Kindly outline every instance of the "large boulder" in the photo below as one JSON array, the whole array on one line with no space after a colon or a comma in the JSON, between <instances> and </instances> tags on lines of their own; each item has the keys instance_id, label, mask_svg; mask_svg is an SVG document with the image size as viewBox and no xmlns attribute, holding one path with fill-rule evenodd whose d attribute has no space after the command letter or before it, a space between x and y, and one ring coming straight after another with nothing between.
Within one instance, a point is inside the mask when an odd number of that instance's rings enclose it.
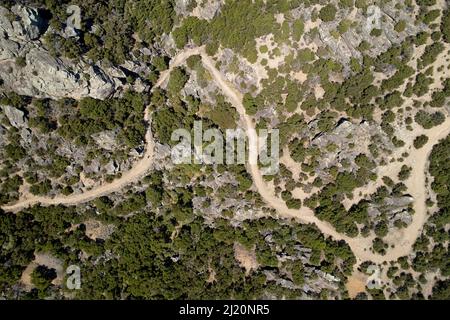
<instances>
[{"instance_id":1,"label":"large boulder","mask_svg":"<svg viewBox=\"0 0 450 320\"><path fill-rule=\"evenodd\" d=\"M19 54L20 45L16 42L12 40L7 39L0 36L0 63L13 62L13 61Z\"/></svg>"},{"instance_id":2,"label":"large boulder","mask_svg":"<svg viewBox=\"0 0 450 320\"><path fill-rule=\"evenodd\" d=\"M54 99L69 98L80 99L86 97L90 97L98 99L104 99L114 94L117 88L121 86L121 82L109 75L99 65L92 65L82 62L77 63L68 59L54 57L43 47L39 38L47 30L47 23L40 15L38 9L16 5L9 10L0 6L0 77L3 82L3 88L24 95L40 98L49 98ZM19 58L24 62L18 63Z\"/></svg>"},{"instance_id":3,"label":"large boulder","mask_svg":"<svg viewBox=\"0 0 450 320\"><path fill-rule=\"evenodd\" d=\"M13 127L18 128L27 127L27 122L23 111L8 105L3 105L1 107L5 115Z\"/></svg>"},{"instance_id":4,"label":"large boulder","mask_svg":"<svg viewBox=\"0 0 450 320\"><path fill-rule=\"evenodd\" d=\"M46 98L59 99L68 97L76 99L80 99L86 97L90 97L98 99L104 99L112 94L116 88L115 82L100 68L96 66L89 66L82 63L75 65L70 61L54 57L47 51L41 48L31 48L25 55L26 66L22 67L17 66L15 61L6 61L0 62L0 75L4 83L4 87L19 94L41 98Z\"/></svg>"},{"instance_id":5,"label":"large boulder","mask_svg":"<svg viewBox=\"0 0 450 320\"><path fill-rule=\"evenodd\" d=\"M11 8L11 11L3 7L0 7L0 30L7 34L11 39L19 39L27 41L36 40L43 34L48 26L48 22L41 16L38 9L20 5L16 5Z\"/></svg>"}]
</instances>

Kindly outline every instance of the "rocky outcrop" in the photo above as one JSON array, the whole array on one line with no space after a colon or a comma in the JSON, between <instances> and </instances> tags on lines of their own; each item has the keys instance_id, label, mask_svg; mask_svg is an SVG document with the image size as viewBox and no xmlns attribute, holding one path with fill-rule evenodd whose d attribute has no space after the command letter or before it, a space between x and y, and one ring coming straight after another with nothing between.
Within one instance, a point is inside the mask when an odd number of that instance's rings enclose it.
<instances>
[{"instance_id":1,"label":"rocky outcrop","mask_svg":"<svg viewBox=\"0 0 450 320\"><path fill-rule=\"evenodd\" d=\"M205 0L200 4L195 5L195 0L176 0L175 5L175 9L177 14L186 16L189 15L195 16L201 19L211 20L217 14L224 2L223 0ZM191 5L194 3L194 6Z\"/></svg>"},{"instance_id":2,"label":"rocky outcrop","mask_svg":"<svg viewBox=\"0 0 450 320\"><path fill-rule=\"evenodd\" d=\"M321 22L318 26L318 35L315 39L318 46L324 46L328 48L329 54L343 64L344 68L348 69L348 65L351 58L361 59L362 57L358 47L362 41L369 43L371 47L369 50L370 55L376 56L390 48L394 44L399 44L408 36L414 35L425 29L425 25L422 23L415 24L414 13L407 10L395 8L395 3L385 3L381 6L371 6L366 13L361 9L341 10L334 21L330 22ZM356 23L356 27L351 27L345 32L336 36L336 31L339 24L343 19L347 19L352 22ZM400 21L405 21L405 29L400 32L395 31L394 27ZM374 28L379 28L382 32L382 36L377 37L370 34Z\"/></svg>"},{"instance_id":3,"label":"rocky outcrop","mask_svg":"<svg viewBox=\"0 0 450 320\"><path fill-rule=\"evenodd\" d=\"M410 209L410 205L414 202L414 198L410 196L406 195L404 196L394 197L390 197L386 198L379 204L371 203L368 209L368 213L369 217L373 220L377 220L382 215L386 217L388 224L390 228L394 227L396 221L400 221L408 226L412 221L412 215L413 213Z\"/></svg>"},{"instance_id":4,"label":"rocky outcrop","mask_svg":"<svg viewBox=\"0 0 450 320\"><path fill-rule=\"evenodd\" d=\"M234 84L235 87L242 93L246 93L251 91L250 88L254 88L258 87L260 79L262 80L256 69L256 67L249 63L246 59L236 55L234 51L230 49L226 48L219 52L218 60L220 61L220 71L226 76L227 80ZM244 82L245 86L241 86Z\"/></svg>"},{"instance_id":5,"label":"rocky outcrop","mask_svg":"<svg viewBox=\"0 0 450 320\"><path fill-rule=\"evenodd\" d=\"M31 46L27 45L21 48L19 44L2 38L1 43L6 43L2 55L7 58L0 62L0 75L4 83L4 87L19 94L41 98L46 98L59 99L69 97L69 98L80 99L84 97L90 97L98 99L103 99L113 94L116 88L115 82L100 68L96 66L89 66L81 63L76 66L69 61L54 57L47 51L42 48L38 47L27 49ZM26 66L18 66L15 60L19 55L19 50L25 60ZM14 60L11 59L15 56Z\"/></svg>"},{"instance_id":6,"label":"rocky outcrop","mask_svg":"<svg viewBox=\"0 0 450 320\"><path fill-rule=\"evenodd\" d=\"M117 146L117 142L116 140L118 132L119 131L115 130L113 131L105 131L94 134L91 136L98 146L104 149L109 151L114 150Z\"/></svg>"},{"instance_id":7,"label":"rocky outcrop","mask_svg":"<svg viewBox=\"0 0 450 320\"><path fill-rule=\"evenodd\" d=\"M1 147L6 144L7 139L6 138L6 134L7 132L4 127L0 125L0 147Z\"/></svg>"},{"instance_id":8,"label":"rocky outcrop","mask_svg":"<svg viewBox=\"0 0 450 320\"><path fill-rule=\"evenodd\" d=\"M19 94L40 98L49 98L57 100L63 98L80 99L86 97L90 97L98 99L104 99L113 95L119 95L124 89L130 89L130 85L126 85L126 74L117 68L102 68L101 64L90 64L83 61L78 62L71 60L54 56L47 51L41 41L42 37L47 30L48 21L44 20L37 9L20 6L13 6L11 11L0 6L0 76L5 90L13 91ZM134 70L129 72L142 71L142 66L132 62L128 62L119 68L124 69L128 66ZM147 88L143 83L137 82L139 91L143 91ZM16 17L11 23L11 16Z\"/></svg>"},{"instance_id":9,"label":"rocky outcrop","mask_svg":"<svg viewBox=\"0 0 450 320\"><path fill-rule=\"evenodd\" d=\"M119 171L119 167L116 163L116 162L112 160L105 165L103 169L107 175L111 175L115 174Z\"/></svg>"},{"instance_id":10,"label":"rocky outcrop","mask_svg":"<svg viewBox=\"0 0 450 320\"><path fill-rule=\"evenodd\" d=\"M7 8L0 7L0 31L9 35L14 39L21 39L27 41L36 40L44 33L48 26L48 22L42 19L38 9L17 5L12 7L10 12Z\"/></svg>"},{"instance_id":11,"label":"rocky outcrop","mask_svg":"<svg viewBox=\"0 0 450 320\"><path fill-rule=\"evenodd\" d=\"M27 125L27 123L24 112L18 109L8 105L3 105L5 106L1 106L2 110L12 126L16 128L20 128L28 126Z\"/></svg>"},{"instance_id":12,"label":"rocky outcrop","mask_svg":"<svg viewBox=\"0 0 450 320\"><path fill-rule=\"evenodd\" d=\"M344 160L348 161L350 166L349 170L357 170L357 166L354 162L355 157L362 153L370 156L369 146L372 141L372 137L376 136L383 140L383 147L389 149L393 149L393 146L389 139L378 124L372 123L365 121L358 123L354 123L345 119L341 119L333 129L327 132L320 133L312 139L311 144L318 147L322 152L321 160L316 171L320 176L325 173L327 168L334 166L339 166ZM310 131L315 132L317 129L317 121L312 121L309 125ZM330 145L335 147L330 149Z\"/></svg>"}]
</instances>

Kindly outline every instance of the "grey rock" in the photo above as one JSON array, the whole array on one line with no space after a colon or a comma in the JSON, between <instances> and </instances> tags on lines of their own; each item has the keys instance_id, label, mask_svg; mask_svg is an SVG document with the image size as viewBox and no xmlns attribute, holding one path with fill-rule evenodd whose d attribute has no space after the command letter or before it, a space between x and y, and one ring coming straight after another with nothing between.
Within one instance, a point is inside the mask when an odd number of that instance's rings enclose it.
<instances>
[{"instance_id":1,"label":"grey rock","mask_svg":"<svg viewBox=\"0 0 450 320\"><path fill-rule=\"evenodd\" d=\"M384 199L381 204L372 203L369 205L368 212L369 217L376 222L380 216L384 215L387 219L389 227L392 228L394 225L395 221L400 220L409 225L412 221L412 217L411 213L408 209L409 205L413 203L414 198L408 195L403 196L395 197L389 197Z\"/></svg>"},{"instance_id":2,"label":"grey rock","mask_svg":"<svg viewBox=\"0 0 450 320\"><path fill-rule=\"evenodd\" d=\"M0 147L1 147L6 144L6 136L7 132L5 128L4 127L0 125Z\"/></svg>"},{"instance_id":3,"label":"grey rock","mask_svg":"<svg viewBox=\"0 0 450 320\"><path fill-rule=\"evenodd\" d=\"M137 61L133 61L127 60L125 63L120 66L123 69L131 72L137 74L147 74L151 71L149 67L142 63Z\"/></svg>"},{"instance_id":4,"label":"grey rock","mask_svg":"<svg viewBox=\"0 0 450 320\"><path fill-rule=\"evenodd\" d=\"M154 160L152 165L153 169L158 170L163 170L170 169L173 165L171 161L169 161L171 158L171 147L167 145L164 145L159 143L155 143L154 150Z\"/></svg>"},{"instance_id":5,"label":"grey rock","mask_svg":"<svg viewBox=\"0 0 450 320\"><path fill-rule=\"evenodd\" d=\"M413 197L409 196L401 196L403 197L390 198L386 198L384 202L385 202L385 205L393 208L398 207L396 208L408 206L409 204L413 203L414 199Z\"/></svg>"},{"instance_id":6,"label":"grey rock","mask_svg":"<svg viewBox=\"0 0 450 320\"><path fill-rule=\"evenodd\" d=\"M117 141L116 140L118 132L117 130L112 130L110 131L102 131L102 132L91 135L91 136L97 144L100 147L106 150L110 151L115 149L117 145Z\"/></svg>"},{"instance_id":7,"label":"grey rock","mask_svg":"<svg viewBox=\"0 0 450 320\"><path fill-rule=\"evenodd\" d=\"M115 84L113 80L99 67L94 65L89 67L88 72L89 79L88 84L89 96L93 98L100 99L104 99L112 94L115 90Z\"/></svg>"},{"instance_id":8,"label":"grey rock","mask_svg":"<svg viewBox=\"0 0 450 320\"><path fill-rule=\"evenodd\" d=\"M315 40L319 46L325 45L329 50L329 54L338 60L344 67L345 71L349 70L349 62L351 58L361 59L362 55L357 48L362 41L368 42L371 46L369 52L371 56L375 56L385 51L394 44L399 44L408 36L414 35L424 30L426 26L423 24L414 24L413 13L403 9L395 9L395 3L384 3L377 9L380 13L379 25L374 25L370 23L371 20L361 8L356 11L352 20L358 23L357 27L352 27L345 33L337 37L332 37L332 32L335 31L340 21L350 16L351 10L341 10L334 21L325 23L322 22L318 27L318 36ZM401 20L406 21L406 26L405 30L399 33L394 30L395 24ZM383 35L379 37L375 37L370 34L374 27L378 27L382 30ZM303 16L307 16L311 9L305 9Z\"/></svg>"},{"instance_id":9,"label":"grey rock","mask_svg":"<svg viewBox=\"0 0 450 320\"><path fill-rule=\"evenodd\" d=\"M117 166L114 160L109 161L104 167L105 173L109 175L111 175L115 174L119 170L119 166Z\"/></svg>"},{"instance_id":10,"label":"grey rock","mask_svg":"<svg viewBox=\"0 0 450 320\"><path fill-rule=\"evenodd\" d=\"M403 210L401 211L396 213L390 220L390 225L388 226L392 227L393 226L395 221L399 220L408 225L411 223L412 223L412 216L407 210Z\"/></svg>"},{"instance_id":11,"label":"grey rock","mask_svg":"<svg viewBox=\"0 0 450 320\"><path fill-rule=\"evenodd\" d=\"M199 5L197 1L197 5L192 14L198 17L198 18L203 19L209 20L213 18L219 11L224 1L222 0L205 0ZM175 5L175 9L177 14L186 16L189 12L187 11L188 7L193 0L176 0Z\"/></svg>"},{"instance_id":12,"label":"grey rock","mask_svg":"<svg viewBox=\"0 0 450 320\"><path fill-rule=\"evenodd\" d=\"M61 140L58 146L57 153L62 156L69 158L74 162L72 163L82 163L84 160L86 156L86 152L84 148L80 148L80 147L72 143L70 143L64 140ZM45 149L45 145L44 144L43 149ZM42 141L46 141L43 138Z\"/></svg>"},{"instance_id":13,"label":"grey rock","mask_svg":"<svg viewBox=\"0 0 450 320\"><path fill-rule=\"evenodd\" d=\"M39 14L38 10L34 8L18 5L12 7L11 11L16 14L20 17L20 21L15 21L12 23L16 34L21 36L27 40L34 40L38 39L45 30L47 24L42 18Z\"/></svg>"},{"instance_id":14,"label":"grey rock","mask_svg":"<svg viewBox=\"0 0 450 320\"><path fill-rule=\"evenodd\" d=\"M13 62L14 62L15 56L16 58L19 54L20 45L16 42L12 40L0 37L0 63Z\"/></svg>"},{"instance_id":15,"label":"grey rock","mask_svg":"<svg viewBox=\"0 0 450 320\"><path fill-rule=\"evenodd\" d=\"M338 22L332 22L327 24L321 23L318 28L320 40L329 48L330 52L334 53L339 58L342 63L347 64L350 62L350 57L360 58L361 54L348 40L345 36L340 37L336 39L332 36L331 31L335 30L338 25Z\"/></svg>"},{"instance_id":16,"label":"grey rock","mask_svg":"<svg viewBox=\"0 0 450 320\"><path fill-rule=\"evenodd\" d=\"M133 87L133 91L140 93L144 92L144 91L148 90L148 87L139 77L134 83L132 87Z\"/></svg>"},{"instance_id":17,"label":"grey rock","mask_svg":"<svg viewBox=\"0 0 450 320\"><path fill-rule=\"evenodd\" d=\"M66 26L66 28L64 30L64 37L68 38L73 37L78 37L78 33L76 29L72 26Z\"/></svg>"},{"instance_id":18,"label":"grey rock","mask_svg":"<svg viewBox=\"0 0 450 320\"><path fill-rule=\"evenodd\" d=\"M107 66L109 67L104 68L105 72L110 76L114 78L121 78L125 79L126 77L126 75L122 69L112 66Z\"/></svg>"},{"instance_id":19,"label":"grey rock","mask_svg":"<svg viewBox=\"0 0 450 320\"><path fill-rule=\"evenodd\" d=\"M368 209L368 216L372 219L374 219L380 216L381 214L381 212L376 208L372 206L371 205Z\"/></svg>"},{"instance_id":20,"label":"grey rock","mask_svg":"<svg viewBox=\"0 0 450 320\"><path fill-rule=\"evenodd\" d=\"M358 123L354 123L344 119L340 119L335 127L327 132L321 132L314 137L311 141L311 145L319 147L322 152L322 156L316 171L319 176L326 179L327 174L323 175L324 170L332 166L339 166L343 160L348 160L350 164L350 170L356 170L357 166L354 162L355 157L360 154L365 154L370 157L369 146L371 142L371 137L378 136L382 139L384 147L392 150L393 146L389 139L378 124L365 121ZM317 125L317 121L313 121L308 124L309 129L306 133L306 137L312 133L318 131ZM333 143L336 147L336 151L327 151L327 146Z\"/></svg>"},{"instance_id":21,"label":"grey rock","mask_svg":"<svg viewBox=\"0 0 450 320\"><path fill-rule=\"evenodd\" d=\"M22 145L27 146L29 146L32 142L32 134L30 129L26 128L22 128L20 132L20 134L22 141Z\"/></svg>"},{"instance_id":22,"label":"grey rock","mask_svg":"<svg viewBox=\"0 0 450 320\"><path fill-rule=\"evenodd\" d=\"M206 84L199 81L198 73L194 71L183 89L183 91L186 96L190 95L194 97L199 98L204 102L213 104L216 102L215 95L217 88L216 84L212 81L207 82Z\"/></svg>"},{"instance_id":23,"label":"grey rock","mask_svg":"<svg viewBox=\"0 0 450 320\"><path fill-rule=\"evenodd\" d=\"M88 165L84 167L84 171L86 174L90 174L91 173L96 174L100 172L100 163L97 159L93 159Z\"/></svg>"},{"instance_id":24,"label":"grey rock","mask_svg":"<svg viewBox=\"0 0 450 320\"><path fill-rule=\"evenodd\" d=\"M0 30L3 32L1 33L5 33L9 36L14 33L14 30L12 24L11 17L11 13L7 8L3 7L0 6Z\"/></svg>"},{"instance_id":25,"label":"grey rock","mask_svg":"<svg viewBox=\"0 0 450 320\"><path fill-rule=\"evenodd\" d=\"M340 282L340 279L328 273L316 269L315 272L320 276L331 282Z\"/></svg>"},{"instance_id":26,"label":"grey rock","mask_svg":"<svg viewBox=\"0 0 450 320\"><path fill-rule=\"evenodd\" d=\"M209 20L213 19L218 13L220 9L224 2L223 0L207 0L204 6L201 5L197 6L197 14L199 18L201 18Z\"/></svg>"},{"instance_id":27,"label":"grey rock","mask_svg":"<svg viewBox=\"0 0 450 320\"><path fill-rule=\"evenodd\" d=\"M258 86L259 79L257 73L256 68L245 59L238 56L230 49L226 48L220 52L219 60L220 62L220 71L226 75L227 80L234 84L236 88L243 93L250 92L250 88ZM239 74L230 71L232 65L236 63L236 59L238 59L237 63L239 72ZM241 85L243 83L247 84L244 89Z\"/></svg>"},{"instance_id":28,"label":"grey rock","mask_svg":"<svg viewBox=\"0 0 450 320\"><path fill-rule=\"evenodd\" d=\"M11 125L16 128L27 127L27 120L26 120L24 112L14 107L7 105L3 105L2 108Z\"/></svg>"},{"instance_id":29,"label":"grey rock","mask_svg":"<svg viewBox=\"0 0 450 320\"><path fill-rule=\"evenodd\" d=\"M54 57L42 47L42 43L38 39L47 27L45 21L40 18L38 9L20 6L13 6L12 11L0 6L0 76L4 83L4 88L22 95L26 95L38 98L51 98L57 100L63 98L69 98L80 99L86 97L90 97L98 99L104 99L112 95L121 85L120 81L116 82L113 76L108 75L104 70L97 65L90 65L84 62L75 63L67 59ZM15 62L18 56L25 58L26 63L25 67L17 66ZM10 21L13 15L18 16L17 21Z\"/></svg>"},{"instance_id":30,"label":"grey rock","mask_svg":"<svg viewBox=\"0 0 450 320\"><path fill-rule=\"evenodd\" d=\"M11 8L11 11L3 7L0 7L0 30L11 38L14 39L21 39L26 41L35 40L39 38L45 30L47 26L47 22L39 15L38 9L20 5L16 5Z\"/></svg>"},{"instance_id":31,"label":"grey rock","mask_svg":"<svg viewBox=\"0 0 450 320\"><path fill-rule=\"evenodd\" d=\"M14 91L22 95L26 95L41 98L46 98L59 99L67 97L78 99L85 97L90 97L98 99L104 99L113 93L115 89L115 84L102 69L96 66L87 66L83 64L74 65L69 61L51 56L48 52L41 48L32 48L26 55L26 66L22 68L17 67L13 61L9 63L0 63L0 75L4 82L4 87ZM6 51L5 56L12 51Z\"/></svg>"}]
</instances>

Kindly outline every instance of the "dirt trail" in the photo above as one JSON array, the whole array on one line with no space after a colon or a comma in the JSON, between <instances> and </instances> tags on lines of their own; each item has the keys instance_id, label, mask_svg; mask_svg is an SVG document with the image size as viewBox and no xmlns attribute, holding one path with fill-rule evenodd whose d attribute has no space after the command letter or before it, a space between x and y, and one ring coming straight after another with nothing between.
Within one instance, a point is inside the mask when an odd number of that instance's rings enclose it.
<instances>
[{"instance_id":1,"label":"dirt trail","mask_svg":"<svg viewBox=\"0 0 450 320\"><path fill-rule=\"evenodd\" d=\"M267 204L275 209L279 215L288 218L293 218L299 220L304 223L313 223L317 225L323 233L331 236L336 239L342 239L350 242L352 240L345 236L335 231L331 225L316 218L311 209L304 207L299 210L289 209L283 200L274 195L271 189L267 186L257 165L249 165L247 166L252 176L253 181L258 191ZM242 103L243 99L243 95L235 89L215 67L212 59L203 52L202 53L202 60L205 66L223 92L229 99L240 115L245 124L250 143L253 138L251 137L254 132L254 125L252 119L246 114L245 109ZM360 244L354 244L355 250L360 251L364 249ZM367 242L367 239L362 239L361 243Z\"/></svg>"},{"instance_id":2,"label":"dirt trail","mask_svg":"<svg viewBox=\"0 0 450 320\"><path fill-rule=\"evenodd\" d=\"M20 200L15 204L2 206L2 209L6 211L18 211L29 206L39 203L45 205L55 205L59 204L68 205L74 205L87 202L99 197L121 190L127 185L137 181L145 175L151 167L152 163L154 147L154 143L151 130L147 130L145 141L146 150L142 158L134 164L133 168L123 174L120 178L115 180L110 183L106 183L91 190L79 194L75 194L67 196L57 196L53 198L48 197L28 195ZM182 64L187 58L200 52L201 48L194 48L185 50L172 59L168 70L162 72L158 81L152 89L159 87L165 83L169 76L172 69ZM147 106L144 116L145 121L150 122L150 117L149 109Z\"/></svg>"},{"instance_id":3,"label":"dirt trail","mask_svg":"<svg viewBox=\"0 0 450 320\"><path fill-rule=\"evenodd\" d=\"M31 290L34 286L31 279L31 275L35 268L40 265L44 265L51 269L55 269L57 276L52 282L55 285L61 285L64 278L64 274L63 265L62 261L50 254L42 252L40 253L35 252L34 254L35 258L26 268L23 272L21 276L21 282L26 286L27 290Z\"/></svg>"},{"instance_id":4,"label":"dirt trail","mask_svg":"<svg viewBox=\"0 0 450 320\"><path fill-rule=\"evenodd\" d=\"M397 233L390 233L385 238L388 242L396 244L394 248L388 251L387 257L391 260L391 257L398 257L410 252L415 241L419 237L422 228L427 219L427 209L426 202L427 196L426 175L428 164L428 159L433 146L450 133L450 118L447 117L444 123L429 130L424 130L424 134L428 135L429 141L424 147L418 149L412 148L409 155L409 159L411 159L410 165L412 169L410 177L405 183L411 196L414 198L414 213L412 223L406 228Z\"/></svg>"},{"instance_id":5,"label":"dirt trail","mask_svg":"<svg viewBox=\"0 0 450 320\"><path fill-rule=\"evenodd\" d=\"M419 235L422 227L426 220L426 207L425 202L426 198L425 175L427 159L433 145L450 133L450 120L448 117L444 123L431 129L426 131L429 141L422 149L412 151L410 156L415 159L411 177L407 184L408 188L411 192L414 199L414 208L416 213L413 217L413 221L407 228L403 229L404 236L395 248L389 248L384 256L369 251L372 245L372 237L361 237L350 238L337 232L329 223L320 220L315 216L311 209L304 207L299 210L289 209L283 200L277 197L265 182L257 165L247 165L254 183L259 193L266 203L277 211L280 216L287 218L293 218L305 223L314 223L323 233L332 237L337 240L344 240L348 243L359 262L369 260L375 263L380 263L387 261L397 260L401 256L406 255L412 250L412 246ZM202 51L202 59L205 66L223 92L234 106L240 115L245 124L250 143L252 139L251 135L254 130L254 125L252 119L245 113L245 109L242 104L243 98L242 94L236 90L214 66L213 60Z\"/></svg>"},{"instance_id":6,"label":"dirt trail","mask_svg":"<svg viewBox=\"0 0 450 320\"><path fill-rule=\"evenodd\" d=\"M411 152L411 156L415 160L410 179L407 184L415 200L414 207L416 213L413 217L413 222L403 230L403 236L395 247L387 250L387 254L383 256L370 252L372 237L363 238L363 237L350 238L337 232L329 223L322 221L315 217L311 209L304 207L299 210L289 209L281 199L274 195L273 191L265 182L257 165L248 165L255 186L265 202L276 210L281 217L292 219L305 223L314 223L323 233L332 237L337 240L344 240L348 243L359 262L369 260L378 263L394 260L401 256L409 254L415 241L426 219L426 208L425 201L426 197L425 174L428 156L434 144L450 133L450 120L448 117L443 124L426 131L430 141L422 148ZM146 151L144 157L129 171L123 174L121 178L81 194L51 198L45 197L32 197L21 200L15 204L2 207L5 211L16 211L33 204L40 203L45 205L58 204L73 205L89 201L100 196L119 190L126 185L134 182L146 174L151 167L152 163L154 143L149 129L146 135ZM215 67L215 62L204 52L204 47L184 50L171 61L170 68L162 73L155 87L161 86L168 78L172 69L181 64L189 57L196 54L200 54L205 67L210 73L217 84L236 109L244 123L250 143L255 143L257 139L253 121L246 113L242 103L243 97ZM145 112L145 120L150 121L150 115L147 108Z\"/></svg>"}]
</instances>

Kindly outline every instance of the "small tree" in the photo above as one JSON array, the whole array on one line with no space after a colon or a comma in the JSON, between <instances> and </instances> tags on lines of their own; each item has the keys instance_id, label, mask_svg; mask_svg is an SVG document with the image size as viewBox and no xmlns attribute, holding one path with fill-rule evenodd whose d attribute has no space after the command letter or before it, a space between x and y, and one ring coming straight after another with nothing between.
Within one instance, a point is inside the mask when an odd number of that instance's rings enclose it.
<instances>
[{"instance_id":1,"label":"small tree","mask_svg":"<svg viewBox=\"0 0 450 320\"><path fill-rule=\"evenodd\" d=\"M188 77L183 69L178 67L173 70L170 76L169 82L167 87L170 94L177 95L182 88L183 88L186 83L188 79Z\"/></svg>"},{"instance_id":2,"label":"small tree","mask_svg":"<svg viewBox=\"0 0 450 320\"><path fill-rule=\"evenodd\" d=\"M251 115L255 115L258 109L254 98L248 93L247 92L244 96L243 100L243 104L247 114Z\"/></svg>"},{"instance_id":3,"label":"small tree","mask_svg":"<svg viewBox=\"0 0 450 320\"><path fill-rule=\"evenodd\" d=\"M51 268L46 267L48 266L42 265L38 265L33 271L31 275L31 281L34 286L39 290L46 290L51 284L52 280L54 280L57 276L55 269Z\"/></svg>"},{"instance_id":4,"label":"small tree","mask_svg":"<svg viewBox=\"0 0 450 320\"><path fill-rule=\"evenodd\" d=\"M413 143L415 148L418 149L422 148L428 141L429 140L427 136L425 135L421 135L416 137Z\"/></svg>"},{"instance_id":5,"label":"small tree","mask_svg":"<svg viewBox=\"0 0 450 320\"><path fill-rule=\"evenodd\" d=\"M406 22L403 20L399 20L401 21L398 21L394 27L394 30L397 32L403 32L405 30L406 26Z\"/></svg>"},{"instance_id":6,"label":"small tree","mask_svg":"<svg viewBox=\"0 0 450 320\"><path fill-rule=\"evenodd\" d=\"M399 171L398 177L400 180L404 180L408 179L411 173L412 169L413 168L406 166L408 165L403 165L401 168L400 173Z\"/></svg>"},{"instance_id":7,"label":"small tree","mask_svg":"<svg viewBox=\"0 0 450 320\"><path fill-rule=\"evenodd\" d=\"M319 13L319 17L322 21L326 22L330 22L334 20L337 11L336 7L332 4L325 5L327 6L322 7Z\"/></svg>"},{"instance_id":8,"label":"small tree","mask_svg":"<svg viewBox=\"0 0 450 320\"><path fill-rule=\"evenodd\" d=\"M25 58L26 57L18 56L15 61L16 66L19 66L17 67L22 68L26 66L26 62Z\"/></svg>"}]
</instances>

